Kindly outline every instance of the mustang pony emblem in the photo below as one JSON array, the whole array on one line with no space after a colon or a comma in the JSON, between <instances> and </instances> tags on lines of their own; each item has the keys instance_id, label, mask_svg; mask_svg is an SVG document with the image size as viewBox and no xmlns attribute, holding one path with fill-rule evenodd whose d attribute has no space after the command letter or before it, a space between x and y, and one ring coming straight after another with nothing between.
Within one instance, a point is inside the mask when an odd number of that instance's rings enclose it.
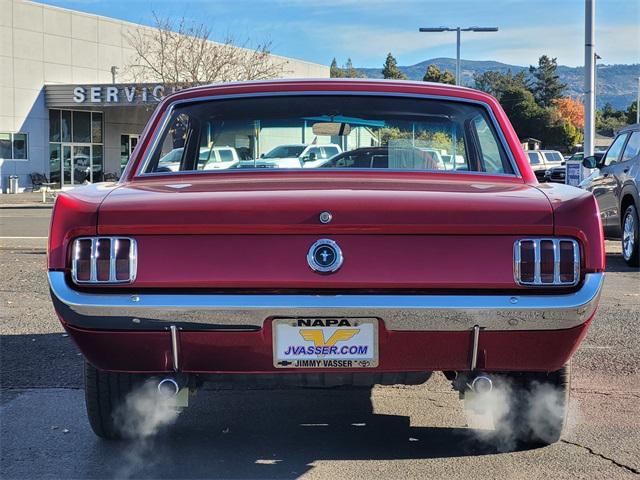
<instances>
[{"instance_id":1,"label":"mustang pony emblem","mask_svg":"<svg viewBox=\"0 0 640 480\"><path fill-rule=\"evenodd\" d=\"M346 341L350 339L360 332L360 329L344 329L336 330L325 343L324 332L319 329L304 329L299 331L304 340L313 342L315 346L320 347L324 346L329 347L334 345L340 341Z\"/></svg>"}]
</instances>

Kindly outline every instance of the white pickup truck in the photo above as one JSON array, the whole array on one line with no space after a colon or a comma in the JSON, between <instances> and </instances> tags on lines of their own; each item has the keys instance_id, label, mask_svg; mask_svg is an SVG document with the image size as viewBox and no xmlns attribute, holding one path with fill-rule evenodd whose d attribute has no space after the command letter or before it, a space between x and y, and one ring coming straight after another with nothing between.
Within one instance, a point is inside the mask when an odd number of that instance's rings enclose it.
<instances>
[{"instance_id":1,"label":"white pickup truck","mask_svg":"<svg viewBox=\"0 0 640 480\"><path fill-rule=\"evenodd\" d=\"M261 156L259 161L262 166L274 168L313 168L321 165L328 159L342 152L341 146L334 144L319 145L315 144L310 145L300 144L287 144L278 146Z\"/></svg>"}]
</instances>

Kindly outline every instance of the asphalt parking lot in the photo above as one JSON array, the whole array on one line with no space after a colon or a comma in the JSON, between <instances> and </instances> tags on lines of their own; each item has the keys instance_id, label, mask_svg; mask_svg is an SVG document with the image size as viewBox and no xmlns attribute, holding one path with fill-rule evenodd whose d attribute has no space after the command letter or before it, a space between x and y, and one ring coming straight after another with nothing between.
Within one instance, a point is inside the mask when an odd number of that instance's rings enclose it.
<instances>
[{"instance_id":1,"label":"asphalt parking lot","mask_svg":"<svg viewBox=\"0 0 640 480\"><path fill-rule=\"evenodd\" d=\"M441 375L434 375L426 384L415 387L377 387L372 390L289 390L210 388L199 392L173 426L155 438L140 442L108 443L93 436L86 418L82 388L82 358L56 319L50 303L46 279L45 239L51 210L46 208L0 208L0 386L0 477L11 478L317 478L638 478L640 469L640 272L624 265L616 242L607 242L607 277L598 316L573 361L573 380L569 427L559 443L543 448L503 453L478 441L468 428L460 400Z\"/></svg>"}]
</instances>

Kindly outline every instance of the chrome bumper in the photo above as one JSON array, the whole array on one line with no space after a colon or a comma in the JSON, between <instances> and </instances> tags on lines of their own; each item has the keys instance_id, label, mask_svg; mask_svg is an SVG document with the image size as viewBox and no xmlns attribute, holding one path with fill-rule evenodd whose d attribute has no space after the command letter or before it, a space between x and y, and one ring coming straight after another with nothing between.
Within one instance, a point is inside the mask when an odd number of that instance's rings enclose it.
<instances>
[{"instance_id":1,"label":"chrome bumper","mask_svg":"<svg viewBox=\"0 0 640 480\"><path fill-rule=\"evenodd\" d=\"M566 294L535 294L532 288L527 295L398 295L346 294L342 295L212 294L177 294L145 293L135 294L107 293L85 293L74 290L67 283L63 272L49 272L48 277L55 308L65 321L77 327L97 329L126 330L151 330L176 325L185 329L228 330L256 330L262 328L264 320L274 317L380 317L388 330L431 331L460 331L472 329L476 325L485 330L546 330L565 329L577 326L588 320L596 310L604 278L604 273L587 274L579 290Z\"/></svg>"}]
</instances>

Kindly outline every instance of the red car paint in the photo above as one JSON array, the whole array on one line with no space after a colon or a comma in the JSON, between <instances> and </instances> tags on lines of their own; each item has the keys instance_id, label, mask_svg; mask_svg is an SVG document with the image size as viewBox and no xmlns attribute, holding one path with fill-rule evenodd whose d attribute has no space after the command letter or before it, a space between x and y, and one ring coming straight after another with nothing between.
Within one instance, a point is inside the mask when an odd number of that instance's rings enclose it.
<instances>
[{"instance_id":1,"label":"red car paint","mask_svg":"<svg viewBox=\"0 0 640 480\"><path fill-rule=\"evenodd\" d=\"M301 373L300 369L275 369L272 361L271 322L265 322L265 327L259 332L180 332L182 371L186 373ZM482 335L479 345L479 368L486 371L553 371L562 367L576 350L587 332L590 321L578 327L551 331L520 331L488 332ZM381 322L379 329L380 367L366 371L382 372L468 370L472 332L426 332L388 331ZM96 366L114 371L145 373L171 371L172 357L170 339L166 332L123 332L86 330L65 325L66 329L80 347L88 360ZM336 370L318 368L313 372L331 372Z\"/></svg>"},{"instance_id":2,"label":"red car paint","mask_svg":"<svg viewBox=\"0 0 640 480\"><path fill-rule=\"evenodd\" d=\"M582 247L582 274L604 271L605 256L597 206L591 194L558 184L538 185L516 135L498 102L489 95L466 88L404 82L360 81L280 81L203 87L175 93L157 107L118 185L91 186L60 194L54 209L49 244L49 270L70 272L70 244L75 237L100 234L136 236L139 247L138 277L132 286L100 286L101 291L162 289L369 290L463 291L471 289L491 293L523 290L513 278L513 244L516 239L539 236L565 236L577 239ZM417 172L281 171L155 175L147 178L135 174L165 111L174 101L224 95L280 93L284 92L359 92L456 97L485 103L492 111L517 164L521 176L510 176ZM479 367L489 371L550 371L560 368L570 357L586 333L591 319L577 327L561 330L483 332L479 347ZM182 331L179 336L182 372L273 372L270 318L265 320L263 329L253 332ZM76 327L60 319L89 361L104 370L148 372L171 371L171 339L166 331L137 331L89 330ZM391 331L379 322L380 363L376 371L468 370L471 332ZM351 259L332 276L319 276L299 261L313 240L328 235L339 241ZM317 223L317 214L330 209L335 219L329 226ZM378 263L370 260L377 250L388 252ZM177 191L171 184L189 184ZM270 251L271 259L265 261L264 251ZM268 199L269 209L261 208Z\"/></svg>"}]
</instances>

